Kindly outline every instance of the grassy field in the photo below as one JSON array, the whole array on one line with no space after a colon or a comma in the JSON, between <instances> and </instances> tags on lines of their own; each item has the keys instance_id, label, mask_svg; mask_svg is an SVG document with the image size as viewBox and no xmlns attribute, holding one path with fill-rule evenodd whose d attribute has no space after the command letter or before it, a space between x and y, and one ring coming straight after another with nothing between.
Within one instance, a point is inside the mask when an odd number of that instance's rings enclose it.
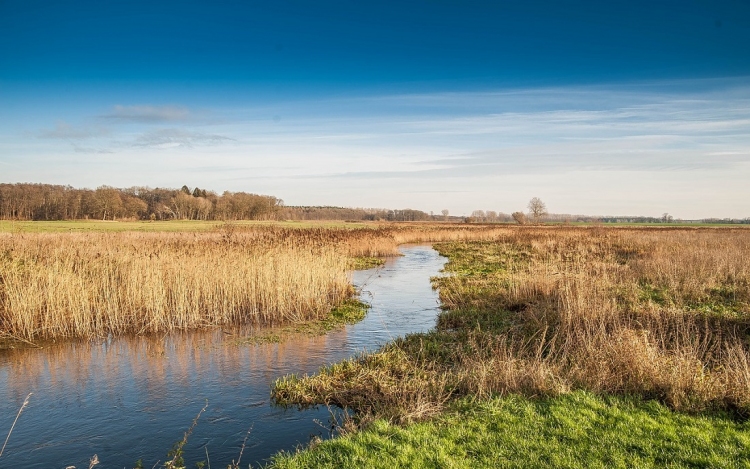
<instances>
[{"instance_id":1,"label":"grassy field","mask_svg":"<svg viewBox=\"0 0 750 469\"><path fill-rule=\"evenodd\" d=\"M243 228L248 228L262 226L274 226L288 228L361 228L368 225L363 222L323 221L252 221L244 220L228 222L214 221L181 220L159 221L113 221L91 220L57 221L16 221L0 220L0 233L58 233L81 232L201 232L217 230L228 224Z\"/></svg>"},{"instance_id":2,"label":"grassy field","mask_svg":"<svg viewBox=\"0 0 750 469\"><path fill-rule=\"evenodd\" d=\"M228 222L218 221L180 220L160 221L113 221L91 220L53 221L20 221L0 220L0 233L55 233L88 232L201 232L217 230L228 223L244 229L261 226L273 226L283 228L328 228L332 229L345 228L374 228L380 226L396 226L400 224L377 222L353 221L263 221L242 220ZM687 228L704 228L708 227L723 228L731 227L749 229L750 225L705 224L691 223L650 224L622 223L609 223L605 225L586 223L577 223L567 224L557 223L548 225L561 227L570 226L584 227L595 226L626 228L631 227L668 228L682 227ZM452 224L435 223L402 223L401 226L435 227L439 226L458 229L512 228L515 224L484 224L468 225L456 223Z\"/></svg>"},{"instance_id":3,"label":"grassy field","mask_svg":"<svg viewBox=\"0 0 750 469\"><path fill-rule=\"evenodd\" d=\"M457 438L461 446L481 444L483 431L468 435L444 430L430 418L441 421L459 399L493 399L499 406L498 396L517 395L570 405L563 396L583 390L600 395L632 396L637 402L655 400L673 411L711 415L725 426L750 416L750 259L742 254L750 251L750 232L742 229L619 229L554 227L550 228L510 229L493 240L452 242L435 245L450 261L445 269L451 274L434 280L446 308L433 331L399 339L376 352L326 367L314 376L288 376L277 381L272 397L282 405L306 406L324 404L354 409L363 424L377 418L400 424L428 423L404 429L408 438ZM640 460L639 452L626 446L613 446L623 466L658 466L659 462ZM617 431L621 434L639 434L640 422L631 414ZM603 448L583 461L608 465ZM477 416L455 416L468 426L484 425ZM542 433L554 430L545 426L558 424L547 420L537 430ZM649 444L658 449L661 436L654 434ZM747 427L737 426L737 435L747 438ZM279 462L280 467L295 467L296 460ZM602 444L609 446L613 436L602 435ZM684 448L695 444L675 436ZM555 467L557 463L540 461L539 466ZM494 435L499 441L519 435ZM551 441L548 454L560 452ZM297 455L303 463L313 456ZM676 466L693 464L686 458ZM671 419L689 418L673 413ZM705 443L716 454L714 443ZM576 465L561 458L560 464ZM573 447L587 442L574 440Z\"/></svg>"},{"instance_id":4,"label":"grassy field","mask_svg":"<svg viewBox=\"0 0 750 469\"><path fill-rule=\"evenodd\" d=\"M716 415L692 416L676 413L655 401L645 402L636 399L610 396L600 397L580 391L555 398L531 399L515 395L493 398L479 402L459 401L437 418L403 427L381 419L374 422L365 430L323 442L297 454L281 454L274 459L272 467L280 469L315 468L467 468L643 468L750 467L750 425Z\"/></svg>"}]
</instances>

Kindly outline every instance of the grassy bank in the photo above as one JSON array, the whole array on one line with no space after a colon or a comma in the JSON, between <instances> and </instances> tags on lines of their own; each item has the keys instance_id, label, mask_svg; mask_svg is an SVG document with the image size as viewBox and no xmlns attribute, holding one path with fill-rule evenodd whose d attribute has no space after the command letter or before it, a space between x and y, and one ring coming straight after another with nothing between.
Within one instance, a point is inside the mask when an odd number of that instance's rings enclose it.
<instances>
[{"instance_id":1,"label":"grassy bank","mask_svg":"<svg viewBox=\"0 0 750 469\"><path fill-rule=\"evenodd\" d=\"M515 395L494 398L479 402L459 401L437 418L403 427L381 420L374 421L366 430L323 442L303 452L276 456L272 466L279 469L360 467L367 468L539 468L619 467L623 468L692 467L746 467L750 456L750 426L721 416L690 416L673 412L659 403L612 396L600 397L580 391L556 398L530 399Z\"/></svg>"},{"instance_id":2,"label":"grassy bank","mask_svg":"<svg viewBox=\"0 0 750 469\"><path fill-rule=\"evenodd\" d=\"M742 419L750 415L750 356L747 337L750 330L750 260L742 254L750 251L750 233L745 230L707 230L589 229L556 227L509 230L490 241L451 242L435 245L450 261L445 269L452 274L434 280L446 308L433 331L400 339L373 353L327 367L314 376L289 376L278 380L272 394L277 403L304 407L321 403L354 409L365 422L377 417L398 423L421 421L451 408L456 400L468 397L487 399L510 394L550 398L581 390L602 395L626 395L659 402L671 409L690 413L727 412Z\"/></svg>"}]
</instances>

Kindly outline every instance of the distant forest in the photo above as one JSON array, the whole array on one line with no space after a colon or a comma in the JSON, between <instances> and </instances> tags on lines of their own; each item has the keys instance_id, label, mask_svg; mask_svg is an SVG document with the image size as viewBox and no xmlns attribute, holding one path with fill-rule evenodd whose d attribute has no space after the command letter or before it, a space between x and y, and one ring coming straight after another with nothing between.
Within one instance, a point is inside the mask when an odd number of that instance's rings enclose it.
<instances>
[{"instance_id":1,"label":"distant forest","mask_svg":"<svg viewBox=\"0 0 750 469\"><path fill-rule=\"evenodd\" d=\"M474 210L470 216L450 216L445 209L439 215L411 209L392 210L386 209L332 207L322 206L285 206L282 200L273 196L226 191L219 195L213 191L185 186L179 189L134 187L124 189L105 186L94 189L77 189L70 186L28 183L0 183L0 220L37 220L42 221L88 219L111 220L125 219L138 220L341 220L424 221L430 220L471 223L515 223L512 215L490 210ZM545 214L541 220L545 222L654 223L691 223L750 224L750 218L732 219L675 220L666 212L662 217L628 216L609 217L561 214Z\"/></svg>"},{"instance_id":2,"label":"distant forest","mask_svg":"<svg viewBox=\"0 0 750 469\"><path fill-rule=\"evenodd\" d=\"M366 220L419 221L432 219L431 215L421 211L408 209L398 210L327 207L286 207L281 199L271 196L240 192L225 191L220 195L212 191L184 186L180 189L137 187L123 189L105 186L94 189L78 189L70 186L26 183L8 184L4 183L0 185L0 219L29 220L64 220L87 219L111 220L124 219L153 220L277 220Z\"/></svg>"}]
</instances>

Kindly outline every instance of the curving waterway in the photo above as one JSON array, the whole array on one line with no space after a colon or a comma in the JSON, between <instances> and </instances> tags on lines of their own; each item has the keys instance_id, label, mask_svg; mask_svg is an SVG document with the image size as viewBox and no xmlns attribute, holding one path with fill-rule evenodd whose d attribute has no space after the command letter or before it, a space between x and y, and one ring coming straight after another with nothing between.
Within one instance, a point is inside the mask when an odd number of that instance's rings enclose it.
<instances>
[{"instance_id":1,"label":"curving waterway","mask_svg":"<svg viewBox=\"0 0 750 469\"><path fill-rule=\"evenodd\" d=\"M90 458L97 453L101 468L130 468L141 458L145 468L164 461L168 451L182 436L207 400L208 406L185 446L185 459L190 463L208 458L212 467L223 467L237 459L244 439L248 434L241 465L262 463L279 450L292 451L314 437L328 438L329 411L325 408L302 411L273 407L269 399L271 384L279 377L291 373L313 373L322 366L377 348L396 337L433 328L439 309L437 293L432 290L429 278L438 274L446 261L427 245L401 246L402 257L390 259L382 268L353 272L353 282L361 292L361 298L373 306L363 321L319 337L296 337L281 344L237 345L237 339L249 333L240 329L217 329L155 337L123 337L100 342L66 342L37 349L10 350L0 353L0 442L4 440L25 397L32 391L31 401L19 419L0 460L0 468L88 468Z\"/></svg>"}]
</instances>

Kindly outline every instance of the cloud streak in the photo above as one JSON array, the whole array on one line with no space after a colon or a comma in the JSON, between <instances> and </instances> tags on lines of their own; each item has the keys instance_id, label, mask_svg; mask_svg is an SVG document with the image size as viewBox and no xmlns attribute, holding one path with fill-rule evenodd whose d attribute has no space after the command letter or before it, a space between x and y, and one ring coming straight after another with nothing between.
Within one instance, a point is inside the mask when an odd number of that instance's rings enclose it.
<instances>
[{"instance_id":1,"label":"cloud streak","mask_svg":"<svg viewBox=\"0 0 750 469\"><path fill-rule=\"evenodd\" d=\"M109 134L109 130L102 128L80 127L75 127L63 121L59 121L53 129L42 129L38 135L39 138L50 139L81 140L104 136Z\"/></svg>"},{"instance_id":2,"label":"cloud streak","mask_svg":"<svg viewBox=\"0 0 750 469\"><path fill-rule=\"evenodd\" d=\"M132 147L169 148L174 148L178 147L191 148L197 145L219 145L234 141L233 138L215 134L210 134L194 131L175 128L167 128L165 129L155 129L142 134L132 143Z\"/></svg>"},{"instance_id":3,"label":"cloud streak","mask_svg":"<svg viewBox=\"0 0 750 469\"><path fill-rule=\"evenodd\" d=\"M109 113L99 116L105 119L112 121L143 123L160 123L167 122L186 121L194 116L186 107L178 106L129 105L131 106L115 105Z\"/></svg>"}]
</instances>

